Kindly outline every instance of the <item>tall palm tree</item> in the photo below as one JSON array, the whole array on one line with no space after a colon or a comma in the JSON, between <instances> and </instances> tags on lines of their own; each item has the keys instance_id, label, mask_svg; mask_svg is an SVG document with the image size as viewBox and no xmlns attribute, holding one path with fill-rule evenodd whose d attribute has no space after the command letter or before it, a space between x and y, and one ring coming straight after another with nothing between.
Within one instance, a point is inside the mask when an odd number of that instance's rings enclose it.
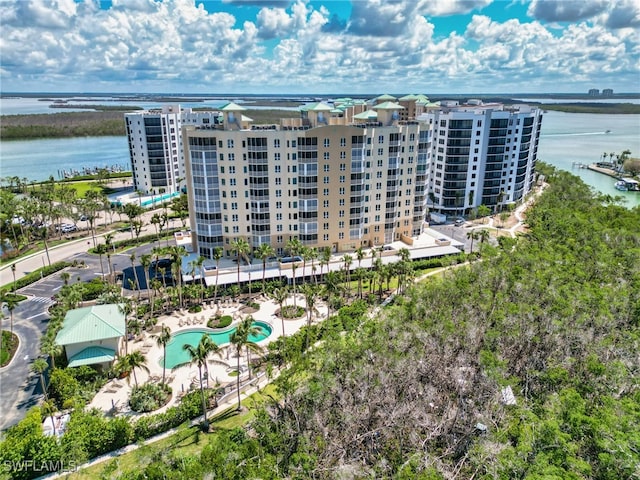
<instances>
[{"instance_id":1,"label":"tall palm tree","mask_svg":"<svg viewBox=\"0 0 640 480\"><path fill-rule=\"evenodd\" d=\"M488 229L481 229L478 233L478 237L480 241L481 245L485 243L489 239L490 235L490 233Z\"/></svg>"},{"instance_id":2,"label":"tall palm tree","mask_svg":"<svg viewBox=\"0 0 640 480\"><path fill-rule=\"evenodd\" d=\"M266 263L268 258L275 255L275 251L271 245L266 243L261 243L258 247L254 252L255 255L262 260L262 264L263 268L262 273L262 294L265 295L266 283L265 279L266 275Z\"/></svg>"},{"instance_id":3,"label":"tall palm tree","mask_svg":"<svg viewBox=\"0 0 640 480\"><path fill-rule=\"evenodd\" d=\"M307 313L307 339L306 337L307 349L309 345L309 331L311 324L312 318L314 313L317 313L317 309L315 307L318 296L318 290L316 286L309 284L305 284L302 288L303 293L305 298L306 309Z\"/></svg>"},{"instance_id":4,"label":"tall palm tree","mask_svg":"<svg viewBox=\"0 0 640 480\"><path fill-rule=\"evenodd\" d=\"M143 254L140 258L140 263L143 268L145 279L145 283L147 292L147 296L150 302L150 314L153 319L154 299L154 295L153 297L154 290L151 288L149 274L149 269L151 264L152 254Z\"/></svg>"},{"instance_id":5,"label":"tall palm tree","mask_svg":"<svg viewBox=\"0 0 640 480\"><path fill-rule=\"evenodd\" d=\"M231 336L230 341L236 348L238 374L237 379L238 411L241 410L240 387L240 358L243 347L247 352L247 362L249 377L251 379L250 356L250 352L262 353L263 349L249 338L250 335L259 335L262 329L252 325L253 321L253 317L247 316L237 327Z\"/></svg>"},{"instance_id":6,"label":"tall palm tree","mask_svg":"<svg viewBox=\"0 0 640 480\"><path fill-rule=\"evenodd\" d=\"M330 247L326 246L320 250L319 256L320 270L321 268L320 275L322 278L323 274L323 266L327 265L327 270L329 270L329 265L331 258L331 251Z\"/></svg>"},{"instance_id":7,"label":"tall palm tree","mask_svg":"<svg viewBox=\"0 0 640 480\"><path fill-rule=\"evenodd\" d=\"M135 281L135 287L138 293L138 298L140 298L140 291L141 291L135 263L136 257L135 252L131 254L129 258L130 258L131 263Z\"/></svg>"},{"instance_id":8,"label":"tall palm tree","mask_svg":"<svg viewBox=\"0 0 640 480\"><path fill-rule=\"evenodd\" d=\"M470 251L470 253L473 253L473 241L479 238L479 232L475 231L476 230L472 230L468 232L467 231L466 238L471 240Z\"/></svg>"},{"instance_id":9,"label":"tall palm tree","mask_svg":"<svg viewBox=\"0 0 640 480\"><path fill-rule=\"evenodd\" d=\"M297 306L296 295L297 294L296 287L296 274L295 274L297 266L294 257L299 255L303 247L301 242L298 237L293 237L288 240L286 247L292 259L293 286L294 306Z\"/></svg>"},{"instance_id":10,"label":"tall palm tree","mask_svg":"<svg viewBox=\"0 0 640 480\"><path fill-rule=\"evenodd\" d=\"M219 346L212 340L210 336L205 333L202 336L197 346L193 346L189 344L183 345L183 349L188 353L190 360L186 363L190 365L196 364L198 368L203 413L204 417L204 425L208 426L206 402L204 391L202 369L206 366L208 358L211 355L219 352Z\"/></svg>"},{"instance_id":11,"label":"tall palm tree","mask_svg":"<svg viewBox=\"0 0 640 480\"><path fill-rule=\"evenodd\" d=\"M219 276L219 267L220 259L222 258L223 254L223 249L220 247L214 247L212 251L212 257L216 262L216 280L214 290L214 301L217 301L218 282Z\"/></svg>"},{"instance_id":12,"label":"tall palm tree","mask_svg":"<svg viewBox=\"0 0 640 480\"><path fill-rule=\"evenodd\" d=\"M155 339L158 346L163 348L163 370L162 383L165 384L166 360L166 346L171 339L171 329L165 325L162 325L160 332L156 335L151 336Z\"/></svg>"},{"instance_id":13,"label":"tall palm tree","mask_svg":"<svg viewBox=\"0 0 640 480\"><path fill-rule=\"evenodd\" d=\"M234 239L231 243L231 250L236 253L237 265L237 284L240 289L240 268L241 260L250 250L250 246L246 239L241 237Z\"/></svg>"},{"instance_id":14,"label":"tall palm tree","mask_svg":"<svg viewBox=\"0 0 640 480\"><path fill-rule=\"evenodd\" d=\"M94 247L94 252L98 254L99 256L100 264L101 268L102 278L104 278L104 269L102 257L107 251L107 247L103 244L99 244Z\"/></svg>"},{"instance_id":15,"label":"tall palm tree","mask_svg":"<svg viewBox=\"0 0 640 480\"><path fill-rule=\"evenodd\" d=\"M345 279L347 291L347 295L350 295L350 283L351 279L350 268L351 265L353 260L351 256L351 255L346 254L342 257L343 265L344 263L345 275Z\"/></svg>"},{"instance_id":16,"label":"tall palm tree","mask_svg":"<svg viewBox=\"0 0 640 480\"><path fill-rule=\"evenodd\" d=\"M357 248L355 252L356 258L358 262L358 294L359 298L362 298L362 276L361 263L363 259L364 259L366 255L364 250L362 246L361 246Z\"/></svg>"},{"instance_id":17,"label":"tall palm tree","mask_svg":"<svg viewBox=\"0 0 640 480\"><path fill-rule=\"evenodd\" d=\"M206 258L200 255L195 261L195 265L199 271L200 279L200 283L201 303L204 303L205 281L204 263L206 260Z\"/></svg>"},{"instance_id":18,"label":"tall palm tree","mask_svg":"<svg viewBox=\"0 0 640 480\"><path fill-rule=\"evenodd\" d=\"M55 369L55 357L62 352L62 346L55 342L55 337L49 334L42 337L41 342L41 346L40 348L42 353L48 355L51 360L52 369Z\"/></svg>"},{"instance_id":19,"label":"tall palm tree","mask_svg":"<svg viewBox=\"0 0 640 480\"><path fill-rule=\"evenodd\" d=\"M49 400L48 399L47 391L44 377L44 373L49 367L48 363L42 358L36 358L31 366L31 370L38 374L40 380L41 386L45 399L45 400Z\"/></svg>"},{"instance_id":20,"label":"tall palm tree","mask_svg":"<svg viewBox=\"0 0 640 480\"><path fill-rule=\"evenodd\" d=\"M285 336L284 320L283 309L284 304L289 294L288 288L285 286L283 287L274 289L271 295L271 297L274 301L278 303L280 310L280 314L282 326L282 336Z\"/></svg>"},{"instance_id":21,"label":"tall palm tree","mask_svg":"<svg viewBox=\"0 0 640 480\"><path fill-rule=\"evenodd\" d=\"M11 334L13 334L13 330L14 316L13 312L19 303L15 296L11 295L6 295L1 299L10 314L10 328Z\"/></svg>"}]
</instances>

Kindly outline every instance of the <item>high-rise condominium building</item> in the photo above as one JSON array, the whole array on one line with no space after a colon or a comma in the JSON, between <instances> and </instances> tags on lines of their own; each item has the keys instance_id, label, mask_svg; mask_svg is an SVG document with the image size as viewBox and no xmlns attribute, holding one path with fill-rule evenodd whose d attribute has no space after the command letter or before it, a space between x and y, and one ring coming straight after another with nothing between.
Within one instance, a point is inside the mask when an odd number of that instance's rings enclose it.
<instances>
[{"instance_id":1,"label":"high-rise condominium building","mask_svg":"<svg viewBox=\"0 0 640 480\"><path fill-rule=\"evenodd\" d=\"M131 166L133 174L134 189L139 190L146 194L175 193L182 185L186 175L185 170L184 154L181 138L181 125L195 124L202 125L215 124L218 120L219 112L194 112L189 108L181 109L179 105L168 105L160 109L135 112L125 114L125 120L128 138Z\"/></svg>"},{"instance_id":2,"label":"high-rise condominium building","mask_svg":"<svg viewBox=\"0 0 640 480\"><path fill-rule=\"evenodd\" d=\"M539 110L524 105L506 108L498 104L483 105L479 100L462 106L452 102L432 105L423 95L415 98L402 97L402 103L412 103L409 108L387 97L381 97L370 103L342 100L332 105L317 103L301 107L301 118L283 120L279 125L253 125L252 120L242 114L243 108L232 103L221 108L222 120L218 123L184 126L182 130L191 222L195 251L210 258L214 247L222 247L225 255L234 255L232 246L234 239L245 238L253 248L268 242L280 256L285 252L287 242L295 236L307 246L330 247L334 252L349 251L362 246L379 245L420 235L427 209L461 215L482 204L495 207L520 200L532 185L541 117ZM409 109L413 115L402 114Z\"/></svg>"},{"instance_id":3,"label":"high-rise condominium building","mask_svg":"<svg viewBox=\"0 0 640 480\"><path fill-rule=\"evenodd\" d=\"M428 178L428 204L430 209L449 214L464 214L481 205L501 208L505 205L519 202L531 188L534 180L534 175L542 117L541 110L524 105L506 107L499 104L484 104L478 100L471 100L466 104L460 105L456 102L442 102L439 108L430 110L418 118L433 127L432 153Z\"/></svg>"}]
</instances>

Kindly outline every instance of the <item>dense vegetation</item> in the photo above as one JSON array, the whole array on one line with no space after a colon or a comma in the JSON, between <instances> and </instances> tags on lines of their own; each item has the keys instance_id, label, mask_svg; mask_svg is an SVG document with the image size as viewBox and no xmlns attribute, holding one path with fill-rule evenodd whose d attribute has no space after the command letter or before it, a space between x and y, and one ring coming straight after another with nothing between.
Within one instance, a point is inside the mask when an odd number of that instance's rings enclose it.
<instances>
[{"instance_id":1,"label":"dense vegetation","mask_svg":"<svg viewBox=\"0 0 640 480\"><path fill-rule=\"evenodd\" d=\"M343 308L325 322L305 327L296 334L271 344L267 361L274 365L289 365L275 381L277 395L245 428L217 432L200 452L169 460L160 456L119 478L201 478L208 473L214 478L337 478L612 479L633 478L638 475L640 442L640 400L638 355L640 322L640 207L630 210L611 203L610 197L598 196L573 175L545 170L550 185L527 215L528 233L497 248L481 244L483 261L451 270L434 280L408 289L391 305L370 318L364 300ZM129 424L118 420L98 420L79 411L60 445L36 433L33 414L7 435L0 460L27 458L32 455L53 460L80 461L128 441L146 438L199 412L197 394L185 413L178 409ZM506 386L513 391L515 405L503 400Z\"/></svg>"},{"instance_id":2,"label":"dense vegetation","mask_svg":"<svg viewBox=\"0 0 640 480\"><path fill-rule=\"evenodd\" d=\"M565 103L543 104L539 106L546 110L560 111L570 113L609 114L640 114L640 105L628 103L600 103L596 102L588 103Z\"/></svg>"},{"instance_id":3,"label":"dense vegetation","mask_svg":"<svg viewBox=\"0 0 640 480\"><path fill-rule=\"evenodd\" d=\"M103 111L85 112L70 112L46 114L16 115L3 115L0 127L0 139L5 140L22 140L40 138L76 137L87 136L126 136L126 131L123 110L117 110L104 109ZM299 111L271 110L246 110L245 114L254 120L255 124L262 124L279 123L280 118L291 118L300 116ZM126 111L130 112L138 109L134 107Z\"/></svg>"},{"instance_id":4,"label":"dense vegetation","mask_svg":"<svg viewBox=\"0 0 640 480\"><path fill-rule=\"evenodd\" d=\"M629 210L606 202L568 173L557 172L550 175L551 185L527 217L531 231L506 252L483 245L485 261L447 273L442 279L415 287L375 319L345 313L310 333L317 346L303 355L298 347L305 333L290 339L285 355L293 364L276 382L279 399L256 416L248 433L236 431L216 435L200 454L167 464L160 461L120 478L148 478L154 471L166 478L200 478L206 471L227 478L391 478L616 479L637 477L640 445L640 396L637 358L640 317L640 209ZM511 386L517 404L504 404L501 391Z\"/></svg>"}]
</instances>

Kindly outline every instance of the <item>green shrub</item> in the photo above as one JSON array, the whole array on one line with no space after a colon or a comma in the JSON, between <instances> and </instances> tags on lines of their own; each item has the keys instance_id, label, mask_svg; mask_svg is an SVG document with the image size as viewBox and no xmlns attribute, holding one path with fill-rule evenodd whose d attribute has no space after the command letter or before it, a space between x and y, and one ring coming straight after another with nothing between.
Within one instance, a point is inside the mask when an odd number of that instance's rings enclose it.
<instances>
[{"instance_id":1,"label":"green shrub","mask_svg":"<svg viewBox=\"0 0 640 480\"><path fill-rule=\"evenodd\" d=\"M69 369L54 369L51 374L49 386L48 390L50 398L54 399L57 405L61 406L68 400L70 400L79 395L81 390L79 381L74 376Z\"/></svg>"},{"instance_id":2,"label":"green shrub","mask_svg":"<svg viewBox=\"0 0 640 480\"><path fill-rule=\"evenodd\" d=\"M138 387L134 387L130 396L129 403L132 410L138 412L151 412L165 405L171 397L171 387L165 384L160 384L148 383Z\"/></svg>"},{"instance_id":3,"label":"green shrub","mask_svg":"<svg viewBox=\"0 0 640 480\"><path fill-rule=\"evenodd\" d=\"M207 326L210 328L223 328L227 327L231 324L233 319L230 315L226 315L219 317L213 317L208 321Z\"/></svg>"},{"instance_id":4,"label":"green shrub","mask_svg":"<svg viewBox=\"0 0 640 480\"><path fill-rule=\"evenodd\" d=\"M283 307L281 313L284 318L299 318L305 314L305 309L300 306L288 305Z\"/></svg>"},{"instance_id":5,"label":"green shrub","mask_svg":"<svg viewBox=\"0 0 640 480\"><path fill-rule=\"evenodd\" d=\"M200 313L202 310L202 306L200 305L193 305L188 308L188 312L191 313Z\"/></svg>"}]
</instances>

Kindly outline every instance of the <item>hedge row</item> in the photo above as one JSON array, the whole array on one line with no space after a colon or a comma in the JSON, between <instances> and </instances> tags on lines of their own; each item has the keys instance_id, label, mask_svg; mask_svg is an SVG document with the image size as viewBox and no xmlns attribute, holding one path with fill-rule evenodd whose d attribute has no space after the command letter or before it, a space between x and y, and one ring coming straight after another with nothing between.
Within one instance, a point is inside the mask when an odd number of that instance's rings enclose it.
<instances>
[{"instance_id":1,"label":"hedge row","mask_svg":"<svg viewBox=\"0 0 640 480\"><path fill-rule=\"evenodd\" d=\"M43 267L29 273L23 277L17 280L15 284L16 290L27 286L43 278L59 271L67 267L72 265L72 263L62 261L51 264L53 265ZM13 282L12 282L3 286L1 291L3 295L13 290Z\"/></svg>"}]
</instances>

